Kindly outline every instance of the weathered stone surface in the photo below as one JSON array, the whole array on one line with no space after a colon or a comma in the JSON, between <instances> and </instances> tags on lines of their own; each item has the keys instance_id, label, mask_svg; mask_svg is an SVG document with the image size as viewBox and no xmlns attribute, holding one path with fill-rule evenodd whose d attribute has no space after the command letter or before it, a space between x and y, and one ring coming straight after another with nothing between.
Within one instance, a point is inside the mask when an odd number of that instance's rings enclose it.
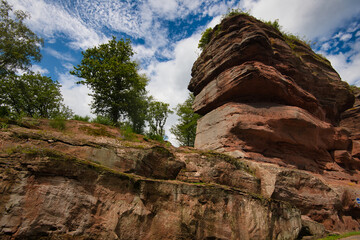
<instances>
[{"instance_id":1,"label":"weathered stone surface","mask_svg":"<svg viewBox=\"0 0 360 240\"><path fill-rule=\"evenodd\" d=\"M353 142L352 145L351 157L352 157L351 161L350 166L356 169L360 169L360 89L354 89L354 93L356 98L354 105L352 108L347 110L342 114L341 119L340 125L345 128L351 131L351 138Z\"/></svg>"},{"instance_id":2,"label":"weathered stone surface","mask_svg":"<svg viewBox=\"0 0 360 240\"><path fill-rule=\"evenodd\" d=\"M46 127L46 123L38 129L26 129L14 126L0 132L1 145L0 166L0 239L38 239L42 237L49 239L296 239L301 227L300 211L288 203L261 197L255 194L260 192L258 179L247 165L228 156L216 153L198 152L191 148L188 152L167 147L152 142L142 143L124 141L109 135L95 138L77 131L84 123L71 122L65 132L56 132ZM173 173L167 169L175 163L183 168L176 180L163 180ZM181 174L194 171L199 178L195 179ZM114 131L106 127L104 131ZM163 172L167 173L164 178Z\"/></svg>"},{"instance_id":3,"label":"weathered stone surface","mask_svg":"<svg viewBox=\"0 0 360 240\"><path fill-rule=\"evenodd\" d=\"M197 153L186 154L178 153L176 155L178 159L186 163L186 167L182 169L177 178L179 180L190 182L217 183L219 184L237 188L247 192L260 194L260 179L254 176L255 172L250 169L248 165L239 160L227 157L228 156L212 153L205 153L201 154Z\"/></svg>"},{"instance_id":4,"label":"weathered stone surface","mask_svg":"<svg viewBox=\"0 0 360 240\"><path fill-rule=\"evenodd\" d=\"M348 133L339 129L333 128L330 124L320 120L301 108L270 103L227 103L207 114L198 121L198 128L195 146L201 149L218 150L230 152L237 150L244 152L244 156L255 160L276 163L283 166L290 166L315 172L320 172L327 169L327 163L332 163L336 164L330 153L335 150L346 150L351 147L351 142L346 135Z\"/></svg>"},{"instance_id":5,"label":"weathered stone surface","mask_svg":"<svg viewBox=\"0 0 360 240\"><path fill-rule=\"evenodd\" d=\"M302 216L302 228L300 234L302 237L302 239L318 239L326 236L328 232L325 229L323 225L318 223L318 222L312 220L307 216Z\"/></svg>"},{"instance_id":6,"label":"weathered stone surface","mask_svg":"<svg viewBox=\"0 0 360 240\"><path fill-rule=\"evenodd\" d=\"M306 171L281 167L273 164L255 162L247 160L247 164L256 171L256 176L261 180L261 194L266 197L270 197L274 199L285 201L289 201L300 209L303 217L307 216L313 221L320 223L329 231L353 231L360 228L359 217L355 214L359 213L360 206L355 204L355 198L360 195L360 189L357 184L346 181L330 181L326 178Z\"/></svg>"},{"instance_id":7,"label":"weathered stone surface","mask_svg":"<svg viewBox=\"0 0 360 240\"><path fill-rule=\"evenodd\" d=\"M301 107L311 113L323 120L325 119L325 114L315 97L302 89L295 82L283 75L273 67L259 62L246 62L241 65L230 68L221 73L212 81L204 87L196 97L193 106L195 111L203 115L229 101L249 102L253 101L274 102L281 104Z\"/></svg>"},{"instance_id":8,"label":"weathered stone surface","mask_svg":"<svg viewBox=\"0 0 360 240\"><path fill-rule=\"evenodd\" d=\"M23 161L19 159L17 172L13 175L8 174L7 177L17 179L8 191L6 205L0 219L0 233L9 234L19 238L65 234L107 239L204 239L208 238L225 239L295 239L300 229L299 212L285 203L267 201L232 190L231 191L214 186L199 186L192 184L135 179L125 175L107 172L99 172L84 165L73 163L63 159L48 159L37 159L37 162L31 160ZM3 178L2 186L8 181Z\"/></svg>"},{"instance_id":9,"label":"weathered stone surface","mask_svg":"<svg viewBox=\"0 0 360 240\"><path fill-rule=\"evenodd\" d=\"M328 61L321 56L314 53L306 43L296 40L287 38L274 28L251 17L240 15L223 19L220 25L215 27L209 42L193 66L192 77L188 88L195 94L193 109L204 116L198 121L197 135L195 142L195 148L221 152L249 162L256 166L256 176L260 181L261 194L267 197L291 202L299 208L303 215L318 223L330 231L341 231L359 229L360 218L351 214L343 200L351 196L352 201L359 192L360 170L359 158L360 146L360 133L357 107L347 110L353 106L354 98L347 83L341 81L339 76ZM351 211L357 212L358 206L349 204ZM340 127L339 128L340 114L343 113Z\"/></svg>"},{"instance_id":10,"label":"weathered stone surface","mask_svg":"<svg viewBox=\"0 0 360 240\"><path fill-rule=\"evenodd\" d=\"M197 96L208 85L206 92L216 93L224 85L218 86L211 81L218 81L225 82L234 86L238 83L243 84L245 77L233 76L230 69L244 69L251 61L261 63L269 68L273 68L272 72L279 73L268 78L265 71L263 75L259 74L264 80L260 81L254 81L253 89L257 88L262 93L265 78L272 82L276 81L280 82L286 80L295 83L309 95L314 96L325 112L328 120L334 123L338 122L340 113L351 107L354 101L354 96L349 92L347 83L341 81L339 76L327 60L317 55L306 45L298 41L286 42L279 32L269 26L254 18L243 15L239 15L234 17L226 18L221 22L220 26L217 26L213 29L220 29L217 34L213 33L211 40L193 66L192 71L192 78L189 85L189 90L193 92ZM215 106L223 103L221 99L227 96L220 96L211 104ZM237 97L240 99L244 97L249 98L245 91L239 91ZM214 109L209 106L200 110L201 113L208 112ZM251 96L255 100L263 98L262 94ZM203 102L203 94L202 94L194 101ZM274 92L275 100L281 90L281 88ZM293 87L288 89L291 93L295 88ZM233 79L244 79L237 82ZM255 74L249 74L250 77ZM307 108L305 103L304 109Z\"/></svg>"}]
</instances>

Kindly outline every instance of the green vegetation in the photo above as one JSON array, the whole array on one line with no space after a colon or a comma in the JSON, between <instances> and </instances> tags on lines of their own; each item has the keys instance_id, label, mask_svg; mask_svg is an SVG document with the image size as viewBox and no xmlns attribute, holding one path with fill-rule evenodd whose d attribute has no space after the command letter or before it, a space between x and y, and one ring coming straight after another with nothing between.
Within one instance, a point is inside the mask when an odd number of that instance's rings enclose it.
<instances>
[{"instance_id":1,"label":"green vegetation","mask_svg":"<svg viewBox=\"0 0 360 240\"><path fill-rule=\"evenodd\" d=\"M90 94L93 98L92 108L95 113L110 118L114 125L122 118L128 118L134 126L145 124L142 120L132 114L134 110L140 111L139 106L143 105L144 97L146 93L145 87L148 81L145 76L138 74L138 64L130 58L134 55L130 40L121 39L118 42L114 36L109 42L86 50L83 54L83 58L80 65L76 67L69 73L83 79L77 83L89 86L94 93Z\"/></svg>"},{"instance_id":2,"label":"green vegetation","mask_svg":"<svg viewBox=\"0 0 360 240\"><path fill-rule=\"evenodd\" d=\"M148 96L145 88L149 80L146 76L138 73L139 69L138 64L131 59L134 54L130 41L122 39L118 41L114 36L109 42L83 51L83 58L80 64L70 73L81 78L78 83L88 85L92 90L93 101L92 106L93 112L98 115L92 122L113 126L131 126L131 134L128 129L123 130L128 139L134 132L144 134L147 122L150 128L150 135L156 139L158 134L162 139L165 134L163 128L168 115L171 111L168 104L154 101ZM50 78L30 71L31 63L41 60L40 48L43 44L43 40L35 35L24 23L28 15L22 11L14 11L10 5L4 0L0 0L0 113L0 117L15 121L16 125L25 117L52 119L51 126L57 129L65 129L64 120L72 117L72 111L64 105L59 82ZM72 119L86 122L90 121L90 117L76 115ZM19 70L23 70L23 75L15 74Z\"/></svg>"},{"instance_id":3,"label":"green vegetation","mask_svg":"<svg viewBox=\"0 0 360 240\"><path fill-rule=\"evenodd\" d=\"M174 112L169 108L169 104L152 100L152 98L150 98L149 108L148 109L147 120L149 124L150 130L149 128L149 133L146 135L151 139L160 141L164 141L165 131L164 127L169 113L170 114Z\"/></svg>"},{"instance_id":4,"label":"green vegetation","mask_svg":"<svg viewBox=\"0 0 360 240\"><path fill-rule=\"evenodd\" d=\"M223 18L221 19L226 19L224 18L240 15L251 16L250 12L248 11L244 11L240 9L236 8L232 8L231 11L229 8L228 13L227 13L221 17Z\"/></svg>"},{"instance_id":5,"label":"green vegetation","mask_svg":"<svg viewBox=\"0 0 360 240\"><path fill-rule=\"evenodd\" d=\"M4 122L0 122L0 129L7 129L8 128L8 124Z\"/></svg>"},{"instance_id":6,"label":"green vegetation","mask_svg":"<svg viewBox=\"0 0 360 240\"><path fill-rule=\"evenodd\" d=\"M205 47L210 41L212 37L217 37L221 30L221 25L216 25L218 26L214 29L210 27L208 28L202 33L201 38L199 41L198 48L202 50L205 48ZM240 9L236 9L232 8L234 9L229 9L227 13L222 16L222 20L224 20L226 18L238 15L242 15L251 16L249 12L246 12Z\"/></svg>"},{"instance_id":7,"label":"green vegetation","mask_svg":"<svg viewBox=\"0 0 360 240\"><path fill-rule=\"evenodd\" d=\"M90 135L94 136L98 136L115 137L107 131L105 127L105 126L100 125L94 128L89 126L81 126L79 129Z\"/></svg>"},{"instance_id":8,"label":"green vegetation","mask_svg":"<svg viewBox=\"0 0 360 240\"><path fill-rule=\"evenodd\" d=\"M24 24L24 20L29 17L24 11L17 10L15 11L5 0L1 0L0 5L0 76L2 77L14 74L16 70L20 69L25 71L29 69L32 61L38 62L41 60L40 47L43 43L43 39L40 38Z\"/></svg>"},{"instance_id":9,"label":"green vegetation","mask_svg":"<svg viewBox=\"0 0 360 240\"><path fill-rule=\"evenodd\" d=\"M62 131L66 129L66 123L65 119L60 117L57 117L55 118L51 120L50 120L49 124L52 128L57 129Z\"/></svg>"},{"instance_id":10,"label":"green vegetation","mask_svg":"<svg viewBox=\"0 0 360 240\"><path fill-rule=\"evenodd\" d=\"M113 121L108 117L104 116L97 115L99 116L95 116L97 117L91 120L92 123L96 123L105 125L110 126L114 126L114 125Z\"/></svg>"},{"instance_id":11,"label":"green vegetation","mask_svg":"<svg viewBox=\"0 0 360 240\"><path fill-rule=\"evenodd\" d=\"M136 139L136 135L133 131L131 126L127 124L124 124L124 125L120 127L122 136L123 136L124 140L131 141L135 141Z\"/></svg>"},{"instance_id":12,"label":"green vegetation","mask_svg":"<svg viewBox=\"0 0 360 240\"><path fill-rule=\"evenodd\" d=\"M355 231L357 232L351 232L339 235L331 235L324 238L318 239L319 240L334 240L343 238L351 236L360 235L360 231Z\"/></svg>"},{"instance_id":13,"label":"green vegetation","mask_svg":"<svg viewBox=\"0 0 360 240\"><path fill-rule=\"evenodd\" d=\"M25 74L21 76L11 75L0 79L0 92L2 93L0 96L0 102L6 106L9 112L13 112L18 115L23 114L30 117L52 118L60 116L67 118L71 117L72 113L71 110L62 103L63 99L60 90L61 85L57 81L53 81L51 78L37 74Z\"/></svg>"},{"instance_id":14,"label":"green vegetation","mask_svg":"<svg viewBox=\"0 0 360 240\"><path fill-rule=\"evenodd\" d=\"M273 21L262 21L267 25L268 25L272 27L280 33L284 38L287 44L293 49L295 48L296 44L296 43L300 43L310 47L311 43L311 41L306 40L305 37L300 37L300 36L289 33L283 31L278 19L277 19Z\"/></svg>"},{"instance_id":15,"label":"green vegetation","mask_svg":"<svg viewBox=\"0 0 360 240\"><path fill-rule=\"evenodd\" d=\"M62 117L67 118L72 115L72 111L62 103L63 100L60 91L61 86L57 81L53 81L51 78L35 74L29 70L32 62L39 62L41 59L40 48L43 44L43 40L30 30L23 22L29 17L25 12L19 10L15 11L5 0L1 0L0 3L0 95L0 116L14 119L18 119L25 116L38 118L37 117L49 118ZM20 70L26 73L22 75L16 74Z\"/></svg>"},{"instance_id":16,"label":"green vegetation","mask_svg":"<svg viewBox=\"0 0 360 240\"><path fill-rule=\"evenodd\" d=\"M181 146L192 146L193 148L194 144L196 135L197 120L201 117L193 111L192 107L194 100L194 95L190 93L186 101L182 104L178 104L176 108L176 113L179 117L178 122L179 120L179 123L173 126L170 130L170 132L174 134L176 136L176 140L180 143Z\"/></svg>"},{"instance_id":17,"label":"green vegetation","mask_svg":"<svg viewBox=\"0 0 360 240\"><path fill-rule=\"evenodd\" d=\"M204 49L206 45L210 42L213 30L210 26L209 28L208 28L202 33L201 38L199 41L198 48L200 48L202 50Z\"/></svg>"},{"instance_id":18,"label":"green vegetation","mask_svg":"<svg viewBox=\"0 0 360 240\"><path fill-rule=\"evenodd\" d=\"M77 115L75 115L70 119L74 120L86 122L89 122L90 121L90 117L88 116L82 117L84 116Z\"/></svg>"}]
</instances>

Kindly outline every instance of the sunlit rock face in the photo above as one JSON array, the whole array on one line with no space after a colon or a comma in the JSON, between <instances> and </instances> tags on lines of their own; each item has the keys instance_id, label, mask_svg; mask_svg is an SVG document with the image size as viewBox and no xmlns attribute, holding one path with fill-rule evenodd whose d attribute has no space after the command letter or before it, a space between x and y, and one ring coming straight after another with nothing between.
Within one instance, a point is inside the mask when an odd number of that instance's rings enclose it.
<instances>
[{"instance_id":1,"label":"sunlit rock face","mask_svg":"<svg viewBox=\"0 0 360 240\"><path fill-rule=\"evenodd\" d=\"M210 34L210 40L192 67L192 78L188 87L195 95L193 109L203 117L198 121L195 148L206 150L216 150L250 162L258 167L258 172L268 173L258 176L261 180L262 194L273 198L292 202L301 209L303 215L323 224L329 230L359 229L360 218L349 212L359 212L359 207L354 201L359 192L360 170L358 132L360 126L358 109L354 103L354 95L347 83L343 82L327 60L313 52L306 43L284 35L270 25L249 16L241 14L236 16L225 18ZM285 169L301 172L281 174ZM313 178L325 185L319 188ZM266 170L269 163L272 170Z\"/></svg>"}]
</instances>

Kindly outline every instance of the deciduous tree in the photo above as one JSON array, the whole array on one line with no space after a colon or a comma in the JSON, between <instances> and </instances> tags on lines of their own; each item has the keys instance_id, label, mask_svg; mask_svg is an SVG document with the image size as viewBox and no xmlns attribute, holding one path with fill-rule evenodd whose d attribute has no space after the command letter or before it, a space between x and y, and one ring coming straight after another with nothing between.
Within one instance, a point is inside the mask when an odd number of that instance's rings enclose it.
<instances>
[{"instance_id":1,"label":"deciduous tree","mask_svg":"<svg viewBox=\"0 0 360 240\"><path fill-rule=\"evenodd\" d=\"M62 103L63 99L60 90L61 85L57 81L53 81L51 78L37 74L26 74L19 76L12 74L8 76L0 79L0 100L1 105L9 107L11 111L17 114L25 113L28 116L33 117L35 116L45 118L51 118L58 117L69 118L73 112Z\"/></svg>"},{"instance_id":2,"label":"deciduous tree","mask_svg":"<svg viewBox=\"0 0 360 240\"><path fill-rule=\"evenodd\" d=\"M83 58L80 65L76 67L69 73L84 79L77 82L88 86L92 89L92 93L90 94L93 98L92 108L94 113L98 115L108 116L115 124L122 118L127 118L134 122L135 129L143 128L135 124L145 123L141 120L137 121L139 117L134 112L143 104L142 99L146 93L145 88L147 82L146 78L138 74L138 64L130 58L134 55L130 41L121 39L118 42L114 36L109 42L86 50L83 54Z\"/></svg>"},{"instance_id":3,"label":"deciduous tree","mask_svg":"<svg viewBox=\"0 0 360 240\"><path fill-rule=\"evenodd\" d=\"M32 61L41 61L40 47L43 43L43 39L40 38L25 25L24 21L28 16L25 12L18 10L14 11L12 7L5 0L1 0L0 3L0 77L9 74L13 74L17 70L28 70Z\"/></svg>"},{"instance_id":4,"label":"deciduous tree","mask_svg":"<svg viewBox=\"0 0 360 240\"><path fill-rule=\"evenodd\" d=\"M165 135L165 131L164 127L169 113L170 114L174 112L169 108L169 104L157 101L152 100L152 98L150 98L149 107L148 109L147 120L149 124L150 132L149 130L150 135L157 136L163 138Z\"/></svg>"},{"instance_id":5,"label":"deciduous tree","mask_svg":"<svg viewBox=\"0 0 360 240\"><path fill-rule=\"evenodd\" d=\"M170 132L174 134L176 138L176 139L180 144L182 146L194 146L194 145L196 134L197 120L201 117L193 111L192 107L194 99L194 95L190 93L186 101L182 104L178 104L176 108L176 113L179 117L179 123L173 126L170 130Z\"/></svg>"}]
</instances>

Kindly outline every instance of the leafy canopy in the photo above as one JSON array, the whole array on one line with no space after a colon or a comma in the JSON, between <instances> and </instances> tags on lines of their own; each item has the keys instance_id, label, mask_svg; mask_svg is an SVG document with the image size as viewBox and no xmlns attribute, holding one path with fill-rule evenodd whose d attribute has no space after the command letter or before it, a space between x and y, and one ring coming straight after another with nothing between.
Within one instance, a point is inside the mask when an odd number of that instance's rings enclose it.
<instances>
[{"instance_id":1,"label":"leafy canopy","mask_svg":"<svg viewBox=\"0 0 360 240\"><path fill-rule=\"evenodd\" d=\"M27 70L31 65L31 61L41 61L40 47L43 43L43 39L40 38L27 27L24 23L24 20L29 16L24 12L19 10L15 11L12 8L5 0L1 0L0 5L0 76L13 73L18 69Z\"/></svg>"},{"instance_id":2,"label":"leafy canopy","mask_svg":"<svg viewBox=\"0 0 360 240\"><path fill-rule=\"evenodd\" d=\"M194 113L192 107L194 100L194 96L191 92L187 99L184 103L180 104L177 105L176 109L176 113L179 117L179 123L173 126L170 130L170 132L174 134L176 138L176 139L180 144L182 146L194 146L195 139L196 135L197 120L201 117L200 116L199 114Z\"/></svg>"},{"instance_id":3,"label":"leafy canopy","mask_svg":"<svg viewBox=\"0 0 360 240\"><path fill-rule=\"evenodd\" d=\"M162 139L164 139L163 138L165 134L165 130L164 127L169 113L170 114L174 112L169 108L169 104L157 101L152 100L152 98L150 98L149 107L148 106L147 122L148 120L150 130L148 135L151 137L156 136Z\"/></svg>"},{"instance_id":4,"label":"leafy canopy","mask_svg":"<svg viewBox=\"0 0 360 240\"><path fill-rule=\"evenodd\" d=\"M145 87L148 81L147 78L138 74L138 64L130 59L134 54L130 40L121 39L118 42L114 36L108 43L102 44L97 47L91 48L82 53L83 57L81 64L76 67L70 73L83 79L77 83L84 84L90 87L93 93L89 95L93 96L92 109L95 114L109 117L113 123L117 123L122 116L123 119L127 118L131 120L136 129L140 129L144 123L143 118L138 118L134 116L133 109L141 108L144 104L144 97L146 93Z\"/></svg>"},{"instance_id":5,"label":"leafy canopy","mask_svg":"<svg viewBox=\"0 0 360 240\"><path fill-rule=\"evenodd\" d=\"M62 103L63 99L60 90L61 85L57 81L53 81L51 78L37 74L26 74L19 76L13 74L0 79L0 104L9 107L14 113L19 115L23 113L28 116L33 117L51 118L58 117L69 118L72 114L71 110L69 109Z\"/></svg>"}]
</instances>

